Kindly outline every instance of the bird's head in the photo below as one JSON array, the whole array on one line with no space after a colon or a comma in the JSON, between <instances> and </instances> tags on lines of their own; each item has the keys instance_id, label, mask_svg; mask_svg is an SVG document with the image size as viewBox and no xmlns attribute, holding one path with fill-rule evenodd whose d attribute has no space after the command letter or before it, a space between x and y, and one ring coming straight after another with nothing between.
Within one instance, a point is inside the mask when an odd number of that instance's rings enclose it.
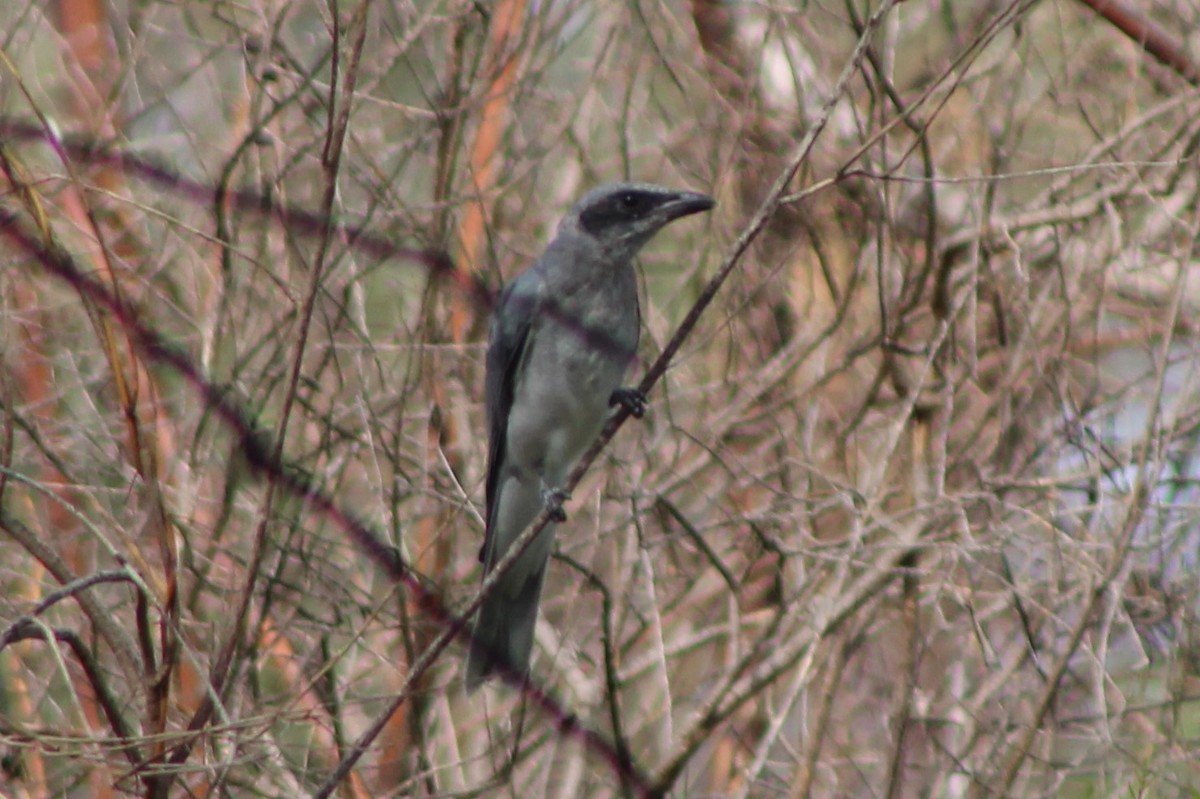
<instances>
[{"instance_id":1,"label":"bird's head","mask_svg":"<svg viewBox=\"0 0 1200 799\"><path fill-rule=\"evenodd\" d=\"M716 204L712 197L699 193L673 190L651 184L635 183L613 183L594 189L578 201L562 224L575 227L578 231L595 239L602 247L613 255L631 257L664 226L679 218L711 209Z\"/></svg>"}]
</instances>

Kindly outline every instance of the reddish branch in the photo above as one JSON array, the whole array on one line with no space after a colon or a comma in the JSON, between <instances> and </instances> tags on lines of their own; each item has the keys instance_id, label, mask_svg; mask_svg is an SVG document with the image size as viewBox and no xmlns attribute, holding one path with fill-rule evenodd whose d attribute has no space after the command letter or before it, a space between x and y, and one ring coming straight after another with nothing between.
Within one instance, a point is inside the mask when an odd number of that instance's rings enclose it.
<instances>
[{"instance_id":1,"label":"reddish branch","mask_svg":"<svg viewBox=\"0 0 1200 799\"><path fill-rule=\"evenodd\" d=\"M1141 46L1148 53L1183 77L1194 86L1200 86L1200 68L1184 51L1181 43L1176 41L1160 26L1139 10L1132 7L1124 0L1079 0L1085 5Z\"/></svg>"}]
</instances>

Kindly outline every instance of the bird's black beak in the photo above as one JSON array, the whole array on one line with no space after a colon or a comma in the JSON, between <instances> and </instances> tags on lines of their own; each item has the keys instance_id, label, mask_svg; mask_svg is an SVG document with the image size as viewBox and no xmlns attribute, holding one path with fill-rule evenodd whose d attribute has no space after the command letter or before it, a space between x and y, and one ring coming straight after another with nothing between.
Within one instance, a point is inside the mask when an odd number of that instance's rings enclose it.
<instances>
[{"instance_id":1,"label":"bird's black beak","mask_svg":"<svg viewBox=\"0 0 1200 799\"><path fill-rule=\"evenodd\" d=\"M711 196L694 192L678 192L674 197L666 201L659 207L658 211L667 222L686 216L709 210L715 206L716 202Z\"/></svg>"}]
</instances>

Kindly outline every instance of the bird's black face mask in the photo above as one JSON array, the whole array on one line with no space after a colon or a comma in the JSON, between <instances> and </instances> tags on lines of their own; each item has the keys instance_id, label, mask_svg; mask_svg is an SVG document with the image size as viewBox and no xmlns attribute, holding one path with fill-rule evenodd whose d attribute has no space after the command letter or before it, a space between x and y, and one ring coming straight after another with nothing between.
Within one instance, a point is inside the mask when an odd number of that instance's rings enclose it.
<instances>
[{"instance_id":1,"label":"bird's black face mask","mask_svg":"<svg viewBox=\"0 0 1200 799\"><path fill-rule=\"evenodd\" d=\"M599 237L607 230L639 220L647 216L656 208L672 199L672 195L632 189L605 198L603 202L589 206L580 214L580 224L583 229L594 236Z\"/></svg>"}]
</instances>

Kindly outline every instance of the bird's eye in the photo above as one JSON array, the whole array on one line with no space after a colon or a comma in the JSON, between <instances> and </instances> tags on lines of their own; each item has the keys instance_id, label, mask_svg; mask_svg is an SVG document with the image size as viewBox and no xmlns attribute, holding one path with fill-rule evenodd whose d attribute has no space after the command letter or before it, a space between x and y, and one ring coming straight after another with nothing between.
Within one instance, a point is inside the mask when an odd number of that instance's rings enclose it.
<instances>
[{"instance_id":1,"label":"bird's eye","mask_svg":"<svg viewBox=\"0 0 1200 799\"><path fill-rule=\"evenodd\" d=\"M623 194L618 197L618 204L622 212L626 214L637 215L644 211L646 207L646 198L642 195L633 192Z\"/></svg>"}]
</instances>

